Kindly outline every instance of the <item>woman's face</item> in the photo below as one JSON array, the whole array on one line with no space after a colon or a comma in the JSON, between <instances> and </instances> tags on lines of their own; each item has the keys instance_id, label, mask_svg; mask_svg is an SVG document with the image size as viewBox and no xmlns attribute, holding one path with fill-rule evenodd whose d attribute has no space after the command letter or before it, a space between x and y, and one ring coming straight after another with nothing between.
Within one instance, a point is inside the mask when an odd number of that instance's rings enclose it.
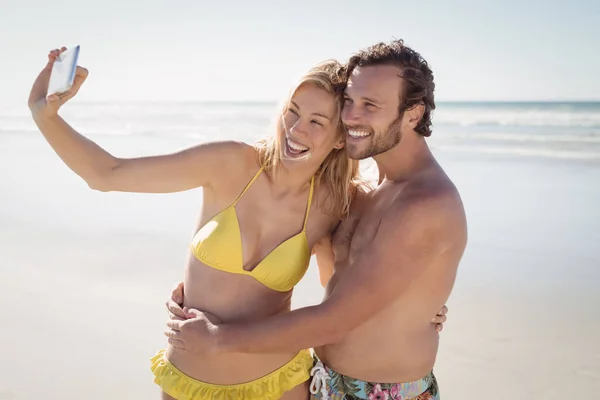
<instances>
[{"instance_id":1,"label":"woman's face","mask_svg":"<svg viewBox=\"0 0 600 400\"><path fill-rule=\"evenodd\" d=\"M282 122L284 129L279 133L280 155L282 162L289 166L293 164L302 165L296 161L310 160L311 164L320 165L333 150L342 148L344 144L344 137L338 133L339 117L334 96L317 86L308 83L302 85L296 90L283 114Z\"/></svg>"}]
</instances>

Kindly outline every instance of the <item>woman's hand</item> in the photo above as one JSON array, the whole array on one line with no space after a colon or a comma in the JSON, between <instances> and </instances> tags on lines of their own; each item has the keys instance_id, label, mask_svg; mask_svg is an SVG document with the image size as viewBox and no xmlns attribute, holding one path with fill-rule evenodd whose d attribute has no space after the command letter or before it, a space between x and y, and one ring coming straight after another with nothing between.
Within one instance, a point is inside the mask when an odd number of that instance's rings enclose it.
<instances>
[{"instance_id":1,"label":"woman's hand","mask_svg":"<svg viewBox=\"0 0 600 400\"><path fill-rule=\"evenodd\" d=\"M77 94L81 86L88 76L88 70L79 66L76 67L76 73L72 87L67 92L59 94L55 93L47 93L51 72L55 61L67 48L63 46L60 50L56 49L49 52L48 57L48 61L46 65L40 73L34 83L30 93L28 104L34 118L50 118L56 115L61 106Z\"/></svg>"}]
</instances>

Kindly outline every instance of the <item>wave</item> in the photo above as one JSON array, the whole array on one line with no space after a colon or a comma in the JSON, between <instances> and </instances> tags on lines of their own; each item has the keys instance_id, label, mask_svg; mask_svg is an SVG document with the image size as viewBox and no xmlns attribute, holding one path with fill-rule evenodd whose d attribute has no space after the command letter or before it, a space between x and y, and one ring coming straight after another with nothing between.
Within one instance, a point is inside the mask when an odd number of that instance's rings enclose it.
<instances>
[{"instance_id":1,"label":"wave","mask_svg":"<svg viewBox=\"0 0 600 400\"><path fill-rule=\"evenodd\" d=\"M516 156L539 157L567 159L571 159L595 161L600 161L600 152L593 152L578 150L573 151L544 148L538 148L511 146L475 146L467 145L463 146L449 145L442 145L435 148L442 151L484 154L511 155Z\"/></svg>"},{"instance_id":2,"label":"wave","mask_svg":"<svg viewBox=\"0 0 600 400\"><path fill-rule=\"evenodd\" d=\"M101 123L106 120L122 123L133 121L164 122L192 125L197 124L226 125L242 122L265 126L272 122L277 110L275 105L270 103L153 103L75 103L66 105L62 112L65 118L93 123ZM446 126L467 127L525 127L586 128L600 132L600 103L440 103L434 113L433 120L434 128ZM4 108L0 109L0 121L31 118L29 110L26 106Z\"/></svg>"},{"instance_id":3,"label":"wave","mask_svg":"<svg viewBox=\"0 0 600 400\"><path fill-rule=\"evenodd\" d=\"M439 110L434 112L433 122L434 126L452 125L457 126L481 126L528 127L575 127L600 129L600 110L596 111L576 111L544 110L533 111L529 110L504 110L500 109L494 110L462 110Z\"/></svg>"},{"instance_id":4,"label":"wave","mask_svg":"<svg viewBox=\"0 0 600 400\"><path fill-rule=\"evenodd\" d=\"M477 104L440 104L434 115L434 126L437 130L429 141L433 147L449 151L488 154L508 154L526 156L596 160L600 159L600 104L549 104L504 104ZM143 103L128 103L124 104L104 103L81 104L75 103L64 108L61 113L74 128L86 135L134 136L147 137L185 138L200 142L215 140L232 139L252 142L270 132L275 109L273 104L263 104ZM28 134L39 133L26 106L25 106L0 109L0 134Z\"/></svg>"},{"instance_id":5,"label":"wave","mask_svg":"<svg viewBox=\"0 0 600 400\"><path fill-rule=\"evenodd\" d=\"M472 140L495 141L517 142L556 143L600 143L600 135L586 134L588 135L574 134L560 134L548 133L544 134L532 133L514 133L492 132L476 132L470 131L468 132L455 132L443 133L444 139L455 139Z\"/></svg>"}]
</instances>

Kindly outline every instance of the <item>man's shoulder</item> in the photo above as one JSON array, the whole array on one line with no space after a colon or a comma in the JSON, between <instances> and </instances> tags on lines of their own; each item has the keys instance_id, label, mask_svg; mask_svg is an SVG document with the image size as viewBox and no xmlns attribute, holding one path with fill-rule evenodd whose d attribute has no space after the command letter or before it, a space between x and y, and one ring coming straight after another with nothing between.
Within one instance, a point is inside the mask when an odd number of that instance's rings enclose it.
<instances>
[{"instance_id":1,"label":"man's shoulder","mask_svg":"<svg viewBox=\"0 0 600 400\"><path fill-rule=\"evenodd\" d=\"M457 241L462 242L466 239L466 217L463 203L458 190L454 184L442 170L432 170L424 173L410 181L406 185L395 198L386 217L400 224L409 225L417 229L425 229L435 233L440 239L445 238L453 242Z\"/></svg>"},{"instance_id":2,"label":"man's shoulder","mask_svg":"<svg viewBox=\"0 0 600 400\"><path fill-rule=\"evenodd\" d=\"M457 188L448 176L440 169L431 169L420 174L406 184L394 201L394 206L401 212L403 208L412 209L418 209L427 210L432 208L439 212L463 212L463 205L461 197Z\"/></svg>"}]
</instances>

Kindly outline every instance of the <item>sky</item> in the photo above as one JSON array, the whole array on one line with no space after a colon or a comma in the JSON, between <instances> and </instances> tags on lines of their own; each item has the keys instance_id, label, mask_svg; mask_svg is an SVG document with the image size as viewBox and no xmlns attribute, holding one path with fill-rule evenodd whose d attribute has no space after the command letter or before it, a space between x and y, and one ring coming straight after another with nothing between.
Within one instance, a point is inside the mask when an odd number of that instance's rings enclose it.
<instances>
[{"instance_id":1,"label":"sky","mask_svg":"<svg viewBox=\"0 0 600 400\"><path fill-rule=\"evenodd\" d=\"M332 57L344 61L359 48L400 37L427 60L435 75L437 101L505 101L600 100L600 1L583 0L565 1L521 0L511 6L505 1L486 0L362 1L282 1L128 0L78 1L0 0L0 50L3 54L0 66L0 104L20 102L25 104L32 82L45 63L49 49L76 44L81 45L80 64L90 70L90 76L77 97L89 101L140 100L163 101L276 101L284 97L296 78L315 63Z\"/></svg>"}]
</instances>

